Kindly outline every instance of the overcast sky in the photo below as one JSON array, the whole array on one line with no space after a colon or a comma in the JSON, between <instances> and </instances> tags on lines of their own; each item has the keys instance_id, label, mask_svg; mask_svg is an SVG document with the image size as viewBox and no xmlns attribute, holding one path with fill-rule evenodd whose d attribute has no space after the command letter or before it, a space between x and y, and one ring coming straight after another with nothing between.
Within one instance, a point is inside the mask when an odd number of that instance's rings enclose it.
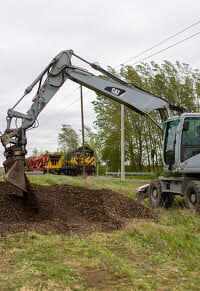
<instances>
[{"instance_id":1,"label":"overcast sky","mask_svg":"<svg viewBox=\"0 0 200 291\"><path fill-rule=\"evenodd\" d=\"M75 0L71 1L67 0L8 0L4 1L0 0L1 7L0 12L0 34L1 38L0 51L0 96L1 100L0 121L0 131L4 132L6 125L6 118L7 110L15 104L23 94L24 90L47 65L53 57L63 50L72 49L77 54L90 62L97 62L106 69L108 65L117 68L120 64L131 65L144 59L146 63L151 61L160 62L166 60L173 62L178 61L189 64L193 69L199 69L200 63L200 23L196 24L200 19L200 1L196 0L112 0ZM70 124L77 132L81 127L80 102L79 88L78 84L67 81L62 88L53 98L38 118L40 125L28 133L28 155L32 154L32 149L55 151L58 146L58 135L62 124ZM91 127L95 117L92 109L91 102L95 97L94 92L84 89L84 110L85 124ZM135 58L139 54L161 42L195 23L196 25L159 46ZM21 112L26 112L32 104L28 100L19 107ZM0 147L0 161L3 161L3 147Z\"/></svg>"}]
</instances>

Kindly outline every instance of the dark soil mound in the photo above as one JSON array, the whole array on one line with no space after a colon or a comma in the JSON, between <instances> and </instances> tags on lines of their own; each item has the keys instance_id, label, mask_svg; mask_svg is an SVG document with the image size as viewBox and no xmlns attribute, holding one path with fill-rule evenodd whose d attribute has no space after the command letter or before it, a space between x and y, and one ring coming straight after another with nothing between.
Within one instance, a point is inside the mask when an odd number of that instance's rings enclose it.
<instances>
[{"instance_id":1,"label":"dark soil mound","mask_svg":"<svg viewBox=\"0 0 200 291\"><path fill-rule=\"evenodd\" d=\"M14 233L22 231L32 230L41 233L56 233L65 234L82 233L86 234L95 231L108 231L120 229L133 219L157 219L156 215L152 210L133 200L121 194L106 189L96 190L92 190L80 187L76 187L68 185L58 185L48 186L30 185L34 193L37 203L27 198L16 196L16 194L22 194L16 189L4 182L0 182L0 235L7 233Z\"/></svg>"}]
</instances>

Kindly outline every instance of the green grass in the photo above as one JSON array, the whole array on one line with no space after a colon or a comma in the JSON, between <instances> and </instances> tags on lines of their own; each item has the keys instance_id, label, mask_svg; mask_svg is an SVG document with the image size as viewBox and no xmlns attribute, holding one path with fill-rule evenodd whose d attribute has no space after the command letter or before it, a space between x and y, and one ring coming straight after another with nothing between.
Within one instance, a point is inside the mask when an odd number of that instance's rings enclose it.
<instances>
[{"instance_id":1,"label":"green grass","mask_svg":"<svg viewBox=\"0 0 200 291\"><path fill-rule=\"evenodd\" d=\"M194 214L178 206L169 210L161 209L156 210L159 217L158 223L141 220L135 220L123 230L106 233L94 233L88 236L46 235L41 235L34 232L24 232L13 235L2 236L0 240L0 290L110 290L200 290L200 279L199 275L200 265L200 215ZM136 189L140 183L126 181L88 178L57 176L28 176L32 183L37 183L46 185L58 183L65 183L92 188L107 188L115 190L134 198Z\"/></svg>"}]
</instances>

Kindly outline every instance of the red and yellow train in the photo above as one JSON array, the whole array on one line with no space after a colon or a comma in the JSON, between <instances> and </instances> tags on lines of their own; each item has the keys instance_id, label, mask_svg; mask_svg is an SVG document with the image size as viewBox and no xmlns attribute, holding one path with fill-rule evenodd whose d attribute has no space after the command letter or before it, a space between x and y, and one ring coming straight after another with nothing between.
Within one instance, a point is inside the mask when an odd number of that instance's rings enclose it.
<instances>
[{"instance_id":1,"label":"red and yellow train","mask_svg":"<svg viewBox=\"0 0 200 291\"><path fill-rule=\"evenodd\" d=\"M36 156L26 158L26 166L25 168L26 172L34 172L41 173L45 174L46 173L70 175L75 176L84 174L91 175L95 174L96 170L96 163L93 149L86 147L83 150L83 147L79 147L76 151L71 152L65 155L59 154L45 154L35 157Z\"/></svg>"}]
</instances>

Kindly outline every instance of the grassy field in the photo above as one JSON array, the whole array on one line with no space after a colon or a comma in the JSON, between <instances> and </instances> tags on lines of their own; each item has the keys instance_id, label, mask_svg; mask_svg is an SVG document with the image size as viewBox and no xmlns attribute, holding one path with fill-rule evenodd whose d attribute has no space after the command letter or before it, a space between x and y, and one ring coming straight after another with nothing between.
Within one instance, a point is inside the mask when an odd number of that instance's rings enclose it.
<instances>
[{"instance_id":1,"label":"grassy field","mask_svg":"<svg viewBox=\"0 0 200 291\"><path fill-rule=\"evenodd\" d=\"M0 290L110 290L200 290L200 215L194 214L180 206L168 210L162 209L156 210L159 216L158 223L141 220L135 220L123 230L106 233L94 233L87 236L81 236L47 235L41 235L34 232L19 233L14 235L1 236L0 243ZM44 176L29 176L31 183L37 183L46 185L64 183L91 188L108 188L135 198L136 189L141 182L102 179L55 176L46 175ZM148 206L148 200L144 203Z\"/></svg>"}]
</instances>

